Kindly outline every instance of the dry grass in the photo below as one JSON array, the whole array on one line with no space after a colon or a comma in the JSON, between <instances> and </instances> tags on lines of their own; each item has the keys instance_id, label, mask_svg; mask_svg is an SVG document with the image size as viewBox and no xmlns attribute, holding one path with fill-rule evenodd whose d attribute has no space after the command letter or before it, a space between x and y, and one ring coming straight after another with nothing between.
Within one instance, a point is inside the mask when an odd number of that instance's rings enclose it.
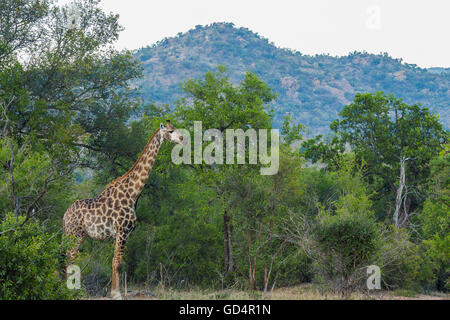
<instances>
[{"instance_id":1,"label":"dry grass","mask_svg":"<svg viewBox=\"0 0 450 320\"><path fill-rule=\"evenodd\" d=\"M144 294L144 291L134 290L130 291L125 298L129 300L341 300L345 299L354 300L448 300L450 296L447 294L438 293L431 295L416 294L415 296L410 294L403 296L400 291L394 292L383 291L374 293L352 293L349 297L345 298L338 294L328 293L322 292L319 287L309 284L305 284L299 286L275 289L272 293L264 294L258 291L249 291L227 290L214 291L194 289L188 291L158 288L155 288L150 295Z\"/></svg>"}]
</instances>

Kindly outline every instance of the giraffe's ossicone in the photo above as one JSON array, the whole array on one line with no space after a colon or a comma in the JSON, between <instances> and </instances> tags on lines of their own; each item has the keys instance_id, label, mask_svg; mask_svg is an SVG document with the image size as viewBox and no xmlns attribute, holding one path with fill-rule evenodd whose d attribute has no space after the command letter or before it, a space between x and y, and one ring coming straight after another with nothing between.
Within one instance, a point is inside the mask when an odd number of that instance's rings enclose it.
<instances>
[{"instance_id":1,"label":"giraffe's ossicone","mask_svg":"<svg viewBox=\"0 0 450 320\"><path fill-rule=\"evenodd\" d=\"M76 200L67 210L63 219L63 230L66 235L75 236L77 243L75 247L67 252L70 265L74 262L80 246L87 237L99 240L115 239L115 247L112 270L111 295L113 299L122 299L119 288L119 269L128 236L134 230L136 221L136 203L147 181L162 143L166 140L181 144L184 138L168 120L166 125L162 124L149 141L134 166L123 176L110 183L98 197L93 199Z\"/></svg>"}]
</instances>

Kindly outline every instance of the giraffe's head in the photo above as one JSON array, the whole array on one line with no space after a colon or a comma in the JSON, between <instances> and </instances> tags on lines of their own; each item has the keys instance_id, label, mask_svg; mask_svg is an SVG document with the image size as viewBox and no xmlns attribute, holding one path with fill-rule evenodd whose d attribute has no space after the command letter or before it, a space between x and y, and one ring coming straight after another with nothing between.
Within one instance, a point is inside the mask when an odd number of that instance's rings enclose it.
<instances>
[{"instance_id":1,"label":"giraffe's head","mask_svg":"<svg viewBox=\"0 0 450 320\"><path fill-rule=\"evenodd\" d=\"M183 142L183 137L178 131L176 127L171 124L170 120L166 120L166 125L161 124L160 127L161 136L163 141L166 140L171 141L175 143L182 144Z\"/></svg>"}]
</instances>

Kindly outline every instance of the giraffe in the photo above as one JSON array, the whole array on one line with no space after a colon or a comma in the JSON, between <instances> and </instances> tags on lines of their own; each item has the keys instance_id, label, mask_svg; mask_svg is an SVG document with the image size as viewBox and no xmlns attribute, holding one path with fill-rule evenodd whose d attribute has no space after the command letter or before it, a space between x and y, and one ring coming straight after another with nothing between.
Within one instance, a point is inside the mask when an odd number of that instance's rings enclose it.
<instances>
[{"instance_id":1,"label":"giraffe","mask_svg":"<svg viewBox=\"0 0 450 320\"><path fill-rule=\"evenodd\" d=\"M74 248L68 251L66 255L72 265L77 255L78 250L84 240L88 237L98 240L115 239L115 247L112 265L111 297L116 300L122 300L119 285L119 268L122 262L122 258L128 236L134 230L136 221L136 205L139 197L147 181L162 143L166 140L181 144L183 143L183 137L171 123L168 119L166 125L161 124L147 144L138 160L129 171L119 178L110 183L106 188L96 199L76 200L66 211L63 220L63 234L76 237L76 244Z\"/></svg>"}]
</instances>

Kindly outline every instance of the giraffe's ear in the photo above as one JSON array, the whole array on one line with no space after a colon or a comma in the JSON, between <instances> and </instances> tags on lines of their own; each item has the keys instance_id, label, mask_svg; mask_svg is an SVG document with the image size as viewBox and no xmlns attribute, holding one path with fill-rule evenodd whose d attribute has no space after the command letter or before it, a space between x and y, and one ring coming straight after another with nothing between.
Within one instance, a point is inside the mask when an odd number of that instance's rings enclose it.
<instances>
[{"instance_id":1,"label":"giraffe's ear","mask_svg":"<svg viewBox=\"0 0 450 320\"><path fill-rule=\"evenodd\" d=\"M164 124L161 123L160 125L160 129L165 129L166 128Z\"/></svg>"}]
</instances>

